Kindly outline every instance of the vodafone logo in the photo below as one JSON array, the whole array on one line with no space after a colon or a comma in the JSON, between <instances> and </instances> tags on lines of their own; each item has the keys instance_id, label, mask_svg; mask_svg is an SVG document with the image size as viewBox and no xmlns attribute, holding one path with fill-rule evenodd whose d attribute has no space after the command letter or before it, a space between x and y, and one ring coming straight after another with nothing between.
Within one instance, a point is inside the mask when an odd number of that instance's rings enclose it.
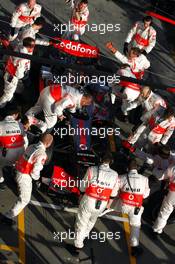
<instances>
[{"instance_id":1,"label":"vodafone logo","mask_svg":"<svg viewBox=\"0 0 175 264\"><path fill-rule=\"evenodd\" d=\"M83 144L80 144L79 146L81 150L87 150L87 146Z\"/></svg>"},{"instance_id":2,"label":"vodafone logo","mask_svg":"<svg viewBox=\"0 0 175 264\"><path fill-rule=\"evenodd\" d=\"M93 46L87 45L88 44L83 44L78 42L67 40L59 39L60 41L60 43L56 44L54 44L55 48L57 48L65 52L75 56L82 57L97 58L99 54L99 49Z\"/></svg>"},{"instance_id":3,"label":"vodafone logo","mask_svg":"<svg viewBox=\"0 0 175 264\"><path fill-rule=\"evenodd\" d=\"M134 195L132 194L130 194L128 198L129 198L130 201L133 201L134 199Z\"/></svg>"},{"instance_id":4,"label":"vodafone logo","mask_svg":"<svg viewBox=\"0 0 175 264\"><path fill-rule=\"evenodd\" d=\"M15 137L11 137L11 141L13 144L16 140L16 138Z\"/></svg>"},{"instance_id":5,"label":"vodafone logo","mask_svg":"<svg viewBox=\"0 0 175 264\"><path fill-rule=\"evenodd\" d=\"M97 188L97 194L101 194L103 192L104 188L99 188L101 187Z\"/></svg>"},{"instance_id":6,"label":"vodafone logo","mask_svg":"<svg viewBox=\"0 0 175 264\"><path fill-rule=\"evenodd\" d=\"M67 43L61 42L60 45L63 49L64 47L68 50L77 51L81 54L82 54L82 55L86 53L90 55L97 55L97 51L95 49L91 49L84 47L84 45L79 43L77 44L72 44L72 42L65 44Z\"/></svg>"},{"instance_id":7,"label":"vodafone logo","mask_svg":"<svg viewBox=\"0 0 175 264\"><path fill-rule=\"evenodd\" d=\"M64 179L66 177L66 173L63 171L62 170L61 175Z\"/></svg>"}]
</instances>

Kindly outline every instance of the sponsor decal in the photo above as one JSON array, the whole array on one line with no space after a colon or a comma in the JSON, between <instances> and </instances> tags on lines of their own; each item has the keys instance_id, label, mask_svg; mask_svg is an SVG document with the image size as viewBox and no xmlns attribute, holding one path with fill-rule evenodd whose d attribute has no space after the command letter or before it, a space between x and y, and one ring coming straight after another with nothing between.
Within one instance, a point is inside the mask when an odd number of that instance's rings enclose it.
<instances>
[{"instance_id":1,"label":"sponsor decal","mask_svg":"<svg viewBox=\"0 0 175 264\"><path fill-rule=\"evenodd\" d=\"M55 48L56 48L71 55L79 57L96 58L98 58L99 54L99 49L96 47L85 44L82 43L69 40L59 39L61 38L56 38L56 40L60 40L60 43L53 44Z\"/></svg>"}]
</instances>

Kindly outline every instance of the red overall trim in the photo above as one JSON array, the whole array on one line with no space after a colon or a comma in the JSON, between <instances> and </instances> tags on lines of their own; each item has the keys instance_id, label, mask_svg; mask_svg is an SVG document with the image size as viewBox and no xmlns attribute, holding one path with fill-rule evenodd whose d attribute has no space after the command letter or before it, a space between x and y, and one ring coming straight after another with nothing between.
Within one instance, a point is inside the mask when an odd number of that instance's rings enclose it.
<instances>
[{"instance_id":1,"label":"red overall trim","mask_svg":"<svg viewBox=\"0 0 175 264\"><path fill-rule=\"evenodd\" d=\"M0 136L0 144L2 147L9 148L9 149L12 148L18 148L23 146L24 144L24 139L22 135L12 135L8 136Z\"/></svg>"},{"instance_id":2,"label":"red overall trim","mask_svg":"<svg viewBox=\"0 0 175 264\"><path fill-rule=\"evenodd\" d=\"M34 163L27 162L29 161L27 159L26 161L22 155L20 158L16 163L16 170L20 172L21 173L26 174L30 174L32 172L34 165Z\"/></svg>"},{"instance_id":3,"label":"red overall trim","mask_svg":"<svg viewBox=\"0 0 175 264\"><path fill-rule=\"evenodd\" d=\"M44 88L45 86L44 81L41 77L39 80L39 92L41 92Z\"/></svg>"},{"instance_id":4,"label":"red overall trim","mask_svg":"<svg viewBox=\"0 0 175 264\"><path fill-rule=\"evenodd\" d=\"M34 18L36 17L32 16L26 16L22 15L18 17L20 21L21 20L23 22L28 23L34 21Z\"/></svg>"},{"instance_id":5,"label":"red overall trim","mask_svg":"<svg viewBox=\"0 0 175 264\"><path fill-rule=\"evenodd\" d=\"M128 192L120 192L119 196L123 203L129 205L134 206L141 207L143 202L143 195L141 194L136 194Z\"/></svg>"},{"instance_id":6,"label":"red overall trim","mask_svg":"<svg viewBox=\"0 0 175 264\"><path fill-rule=\"evenodd\" d=\"M104 201L108 201L110 198L110 194L111 196L112 189L101 187L97 185L98 186L94 186L94 184L89 184L91 185L87 187L85 192L86 194L87 195L98 200Z\"/></svg>"},{"instance_id":7,"label":"red overall trim","mask_svg":"<svg viewBox=\"0 0 175 264\"><path fill-rule=\"evenodd\" d=\"M147 46L149 45L149 40L147 39L143 39L145 38L141 37L137 32L134 37L134 39L137 43L138 44L146 47Z\"/></svg>"},{"instance_id":8,"label":"red overall trim","mask_svg":"<svg viewBox=\"0 0 175 264\"><path fill-rule=\"evenodd\" d=\"M170 183L169 186L169 190L175 192L175 183Z\"/></svg>"}]
</instances>

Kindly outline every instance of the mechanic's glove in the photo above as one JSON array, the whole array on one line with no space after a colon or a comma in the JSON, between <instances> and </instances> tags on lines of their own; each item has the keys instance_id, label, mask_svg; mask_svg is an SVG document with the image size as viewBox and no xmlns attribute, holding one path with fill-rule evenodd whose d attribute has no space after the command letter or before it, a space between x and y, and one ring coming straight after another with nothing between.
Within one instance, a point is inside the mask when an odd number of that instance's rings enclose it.
<instances>
[{"instance_id":1,"label":"mechanic's glove","mask_svg":"<svg viewBox=\"0 0 175 264\"><path fill-rule=\"evenodd\" d=\"M124 55L127 55L128 51L128 47L129 43L125 42L124 45L123 51Z\"/></svg>"},{"instance_id":2,"label":"mechanic's glove","mask_svg":"<svg viewBox=\"0 0 175 264\"><path fill-rule=\"evenodd\" d=\"M115 54L117 50L113 45L112 42L108 42L106 45L106 48L110 50L113 54Z\"/></svg>"},{"instance_id":3,"label":"mechanic's glove","mask_svg":"<svg viewBox=\"0 0 175 264\"><path fill-rule=\"evenodd\" d=\"M143 55L147 56L148 53L144 50L142 52Z\"/></svg>"},{"instance_id":4,"label":"mechanic's glove","mask_svg":"<svg viewBox=\"0 0 175 264\"><path fill-rule=\"evenodd\" d=\"M15 27L11 27L10 35L13 37L15 34L15 30L16 28Z\"/></svg>"}]
</instances>

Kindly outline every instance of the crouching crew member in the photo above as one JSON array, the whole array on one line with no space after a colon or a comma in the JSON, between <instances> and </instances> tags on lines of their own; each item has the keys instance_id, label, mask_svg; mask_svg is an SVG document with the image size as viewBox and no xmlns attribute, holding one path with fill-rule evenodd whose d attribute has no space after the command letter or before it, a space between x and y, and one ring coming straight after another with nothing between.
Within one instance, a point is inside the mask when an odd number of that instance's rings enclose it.
<instances>
[{"instance_id":1,"label":"crouching crew member","mask_svg":"<svg viewBox=\"0 0 175 264\"><path fill-rule=\"evenodd\" d=\"M16 8L12 16L11 23L11 33L9 37L9 40L12 41L16 38L21 28L29 24L33 24L36 18L41 16L41 11L42 7L38 4L36 4L36 0L28 0L27 3L23 3L16 7Z\"/></svg>"},{"instance_id":2,"label":"crouching crew member","mask_svg":"<svg viewBox=\"0 0 175 264\"><path fill-rule=\"evenodd\" d=\"M26 115L27 115L31 123L31 124L35 124L37 126L44 132L48 129L50 129L54 127L57 122L57 118L58 119L62 121L65 117L63 113L63 110L68 109L71 113L75 113L77 109L90 105L92 102L92 97L88 94L83 94L81 93L76 89L70 86L62 86L59 84L53 84L43 89L36 104L31 108L27 111ZM43 111L44 112L45 122L36 119L34 116Z\"/></svg>"},{"instance_id":3,"label":"crouching crew member","mask_svg":"<svg viewBox=\"0 0 175 264\"><path fill-rule=\"evenodd\" d=\"M150 142L155 143L160 141L162 137L162 135L157 130L155 120L154 122L154 126L152 120L160 119L164 113L167 107L167 105L165 101L162 97L155 93L151 91L151 87L145 86L141 91L141 93L138 99L134 102L132 103L136 105L136 106L141 105L142 105L143 109L143 114L140 119L141 120L139 124L135 127L132 135L130 135L128 142L132 145L136 143L143 132L145 131L149 124L151 124L151 128L152 127L155 130L150 132L149 137ZM174 121L172 120L174 120L171 113L168 120L164 123L161 125L165 126L165 128L169 127L169 123L171 123L171 127ZM169 138L169 134L171 137L171 134L167 132L167 136L164 137L164 142L162 139L162 143L166 144L166 143ZM168 121L170 118L171 122L169 121ZM164 134L166 129L164 129Z\"/></svg>"},{"instance_id":4,"label":"crouching crew member","mask_svg":"<svg viewBox=\"0 0 175 264\"><path fill-rule=\"evenodd\" d=\"M106 46L114 55L119 61L123 64L118 72L121 76L129 77L137 79L142 79L144 74L144 71L150 67L150 63L148 59L143 55L139 49L140 48L131 48L128 53L127 56L125 56L119 52L117 48L115 48L111 42L110 42L106 44ZM124 95L122 103L122 111L125 116L127 116L129 111L136 107L133 103L138 97L140 94L140 85L127 81L120 81L120 86L125 87L124 91L123 95Z\"/></svg>"},{"instance_id":5,"label":"crouching crew member","mask_svg":"<svg viewBox=\"0 0 175 264\"><path fill-rule=\"evenodd\" d=\"M18 45L22 45L24 39L29 37L35 40L35 44L37 45L48 46L52 44L52 42L47 39L39 38L38 39L37 35L42 28L44 27L45 23L46 23L44 18L42 17L38 17L34 22L32 25L27 25L24 27L23 28L18 35L18 37L11 43L13 47L17 47Z\"/></svg>"}]
</instances>

